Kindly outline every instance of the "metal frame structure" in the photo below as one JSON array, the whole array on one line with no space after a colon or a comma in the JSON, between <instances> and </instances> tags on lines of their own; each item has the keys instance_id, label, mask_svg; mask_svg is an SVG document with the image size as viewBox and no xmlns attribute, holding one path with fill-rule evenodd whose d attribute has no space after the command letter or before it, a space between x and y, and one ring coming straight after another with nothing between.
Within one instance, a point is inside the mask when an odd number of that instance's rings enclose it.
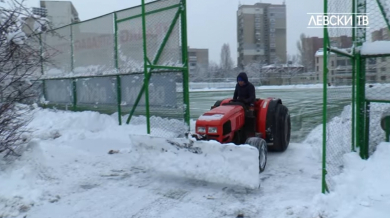
<instances>
[{"instance_id":1,"label":"metal frame structure","mask_svg":"<svg viewBox=\"0 0 390 218\"><path fill-rule=\"evenodd\" d=\"M327 181L328 172L327 167L327 157L328 141L327 137L328 111L328 70L328 63L331 52L350 58L352 65L352 85L351 102L352 106L351 127L351 151L354 152L358 151L361 158L364 159L369 159L369 144L370 122L370 113L371 103L390 103L390 100L368 99L366 96L366 59L374 57L383 57L390 56L390 54L374 55L362 55L358 48L361 47L366 40L366 28L358 27L356 23L356 14L362 13L366 13L367 7L367 0L352 0L352 26L351 30L353 45L351 54L347 54L331 47L330 42L328 26L324 25L323 33L324 37L323 45L324 49L323 80L323 119L322 156L322 182L321 193L331 192L330 191ZM375 0L387 25L390 31L390 25L380 0ZM389 141L390 127L390 119L387 119L386 139L384 140ZM333 12L328 11L328 0L324 0L324 15L327 15Z\"/></svg>"},{"instance_id":2,"label":"metal frame structure","mask_svg":"<svg viewBox=\"0 0 390 218\"><path fill-rule=\"evenodd\" d=\"M183 101L184 105L183 118L189 129L190 123L189 84L188 54L186 0L180 0L180 3L161 8L146 11L146 6L160 1L145 3L145 0L141 0L141 5L135 7L141 7L141 13L139 14L130 16L126 18L118 19L117 14L128 9L121 10L92 19L58 28L53 30L54 31L58 29L70 26L70 51L71 69L73 72L74 66L74 46L72 26L76 25L109 15L113 15L114 31L113 29L114 43L113 51L114 53L114 62L116 74L114 75L98 76L86 76L55 78L42 79L42 95L46 97L46 88L45 81L50 80L71 79L72 81L73 102L72 107L74 111L87 109L88 110L95 110L92 108L79 107L77 104L77 79L84 78L107 77L116 77L116 83L117 101L116 109L118 113L118 121L119 125L122 125L122 115L126 112L122 111L121 105L122 99L121 77L130 74L124 73L120 73L118 43L118 24L127 21L138 18L142 18L143 59L143 73L144 78L141 90L138 94L135 102L125 123L129 124L143 95L145 97L146 109L147 131L149 135L151 131L150 122L149 93L149 82L154 73L158 73L163 70L171 70L175 72L181 72L183 80ZM146 22L148 15L154 14L174 9L178 9L171 23L162 43L158 49L157 53L153 61L148 59L147 48L148 43L147 38L147 26ZM182 59L182 67L168 66L161 66L157 65L174 28L178 23L180 26L181 47ZM44 74L44 68L42 64L42 74ZM41 48L43 47L41 39ZM133 72L132 74L138 74Z\"/></svg>"}]
</instances>

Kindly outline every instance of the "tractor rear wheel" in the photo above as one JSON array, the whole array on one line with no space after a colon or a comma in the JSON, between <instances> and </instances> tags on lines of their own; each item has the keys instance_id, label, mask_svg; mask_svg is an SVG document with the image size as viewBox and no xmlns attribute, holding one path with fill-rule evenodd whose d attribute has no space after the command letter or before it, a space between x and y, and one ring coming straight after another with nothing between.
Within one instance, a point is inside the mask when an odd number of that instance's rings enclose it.
<instances>
[{"instance_id":1,"label":"tractor rear wheel","mask_svg":"<svg viewBox=\"0 0 390 218\"><path fill-rule=\"evenodd\" d=\"M259 153L259 173L263 172L266 166L267 160L267 144L265 140L261 138L255 137L251 137L246 140L245 144L248 144L256 148L258 148L257 149Z\"/></svg>"},{"instance_id":2,"label":"tractor rear wheel","mask_svg":"<svg viewBox=\"0 0 390 218\"><path fill-rule=\"evenodd\" d=\"M272 151L281 152L285 151L288 147L290 141L291 127L290 115L288 109L285 105L279 104L278 103L275 113L273 133L273 145L269 147L269 150Z\"/></svg>"}]
</instances>

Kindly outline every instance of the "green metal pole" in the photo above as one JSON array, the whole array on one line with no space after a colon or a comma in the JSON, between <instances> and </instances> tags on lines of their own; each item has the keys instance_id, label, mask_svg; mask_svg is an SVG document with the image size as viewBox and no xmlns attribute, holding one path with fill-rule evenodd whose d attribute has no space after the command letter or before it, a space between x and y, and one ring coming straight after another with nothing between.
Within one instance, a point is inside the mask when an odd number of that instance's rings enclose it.
<instances>
[{"instance_id":1,"label":"green metal pole","mask_svg":"<svg viewBox=\"0 0 390 218\"><path fill-rule=\"evenodd\" d=\"M42 94L44 99L46 100L46 81L44 80L42 80ZM45 103L43 106L45 107Z\"/></svg>"},{"instance_id":2,"label":"green metal pole","mask_svg":"<svg viewBox=\"0 0 390 218\"><path fill-rule=\"evenodd\" d=\"M117 75L118 73L119 73L118 46L118 30L117 15L118 14L114 13L114 49L115 67ZM121 79L120 75L118 75L116 77L117 96L117 103L118 119L119 125L122 125L122 120L121 103L122 99L121 98Z\"/></svg>"},{"instance_id":3,"label":"green metal pole","mask_svg":"<svg viewBox=\"0 0 390 218\"><path fill-rule=\"evenodd\" d=\"M186 10L187 12L186 5L186 0L182 0L182 12L181 16L182 34L182 59L184 66L186 69L183 70L183 96L184 104L186 105L184 119L188 126L189 129L190 127L190 111L189 90L189 79L188 58L188 49L187 28L187 15Z\"/></svg>"},{"instance_id":4,"label":"green metal pole","mask_svg":"<svg viewBox=\"0 0 390 218\"><path fill-rule=\"evenodd\" d=\"M150 134L150 120L149 101L149 90L148 85L149 87L148 75L147 61L148 59L147 52L147 48L146 25L145 6L145 0L141 0L142 2L142 13L143 39L144 59L144 79L145 99L146 114L147 124L147 134Z\"/></svg>"},{"instance_id":5,"label":"green metal pole","mask_svg":"<svg viewBox=\"0 0 390 218\"><path fill-rule=\"evenodd\" d=\"M76 111L77 109L77 84L76 79L74 79L72 80L73 94L73 111Z\"/></svg>"},{"instance_id":6,"label":"green metal pole","mask_svg":"<svg viewBox=\"0 0 390 218\"><path fill-rule=\"evenodd\" d=\"M356 143L356 147L359 147L361 150L361 145L362 141L361 140L362 134L361 129L362 125L361 120L361 109L362 111L361 104L361 58L360 53L356 53L358 54L355 54L356 74Z\"/></svg>"},{"instance_id":7,"label":"green metal pole","mask_svg":"<svg viewBox=\"0 0 390 218\"><path fill-rule=\"evenodd\" d=\"M70 44L71 48L71 72L73 72L74 68L74 48L73 44L74 46L73 35L73 25L70 25L70 30L71 46Z\"/></svg>"},{"instance_id":8,"label":"green metal pole","mask_svg":"<svg viewBox=\"0 0 390 218\"><path fill-rule=\"evenodd\" d=\"M362 135L362 147L361 149L362 155L361 155L363 159L367 159L368 157L368 145L369 135L367 134L369 130L365 129L369 128L369 124L366 122L367 116L368 111L367 111L365 94L366 74L366 59L363 59L360 64L361 66L361 82L360 89L361 87L360 100L361 104L360 108L362 109L361 112L361 124L363 124Z\"/></svg>"},{"instance_id":9,"label":"green metal pole","mask_svg":"<svg viewBox=\"0 0 390 218\"><path fill-rule=\"evenodd\" d=\"M353 58L351 59L352 65L352 114L352 127L351 146L351 151L355 152L356 151L355 147L355 143L356 127L355 122L356 110L355 112L356 107L355 102L356 104L356 86L355 82L356 78L356 65L355 67L356 61L355 57L356 51L354 47L353 49ZM355 41L356 32L355 34L356 28L356 0L352 0L352 18L353 16L352 23L352 27L353 25L352 32L352 41L356 46Z\"/></svg>"},{"instance_id":10,"label":"green metal pole","mask_svg":"<svg viewBox=\"0 0 390 218\"><path fill-rule=\"evenodd\" d=\"M366 101L365 112L365 139L364 159L368 159L369 155L369 139L370 121L370 106L371 106L369 101Z\"/></svg>"},{"instance_id":11,"label":"green metal pole","mask_svg":"<svg viewBox=\"0 0 390 218\"><path fill-rule=\"evenodd\" d=\"M326 167L326 163L327 137L326 138L327 132L327 87L328 65L328 53L328 30L327 25L324 25L323 33L324 37L323 44L324 53L323 58L323 133L322 142L323 146L322 165L322 193L328 192L326 182L326 173L327 175ZM324 0L324 15L327 15L328 11L328 1Z\"/></svg>"}]
</instances>

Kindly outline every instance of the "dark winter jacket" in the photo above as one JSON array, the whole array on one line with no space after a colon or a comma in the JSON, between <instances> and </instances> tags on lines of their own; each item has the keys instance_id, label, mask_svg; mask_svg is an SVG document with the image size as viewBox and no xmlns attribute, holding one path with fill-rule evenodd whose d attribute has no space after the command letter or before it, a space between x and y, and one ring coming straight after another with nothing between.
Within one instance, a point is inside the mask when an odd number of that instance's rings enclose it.
<instances>
[{"instance_id":1,"label":"dark winter jacket","mask_svg":"<svg viewBox=\"0 0 390 218\"><path fill-rule=\"evenodd\" d=\"M242 72L237 76L237 82L233 98L235 100L241 100L245 103L247 104L254 103L256 99L255 90L255 89L252 83L249 82L246 73ZM245 84L246 85L240 86L238 82L238 77L240 77L244 80Z\"/></svg>"}]
</instances>

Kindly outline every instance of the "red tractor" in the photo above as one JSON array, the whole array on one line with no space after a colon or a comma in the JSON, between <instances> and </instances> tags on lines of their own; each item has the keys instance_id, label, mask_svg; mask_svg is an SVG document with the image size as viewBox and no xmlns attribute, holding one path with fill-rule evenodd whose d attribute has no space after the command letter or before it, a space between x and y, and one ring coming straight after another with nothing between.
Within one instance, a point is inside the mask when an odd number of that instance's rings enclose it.
<instances>
[{"instance_id":1,"label":"red tractor","mask_svg":"<svg viewBox=\"0 0 390 218\"><path fill-rule=\"evenodd\" d=\"M270 151L282 152L286 150L289 144L290 138L291 125L289 112L287 107L283 105L281 100L273 98L261 99L257 99L253 105L249 106L229 98L223 100L219 100L212 106L210 111L206 112L197 119L195 128L196 134L195 136L197 140L215 140L221 143L248 144L257 148L259 152L259 172L264 171L267 160L267 152Z\"/></svg>"}]
</instances>

